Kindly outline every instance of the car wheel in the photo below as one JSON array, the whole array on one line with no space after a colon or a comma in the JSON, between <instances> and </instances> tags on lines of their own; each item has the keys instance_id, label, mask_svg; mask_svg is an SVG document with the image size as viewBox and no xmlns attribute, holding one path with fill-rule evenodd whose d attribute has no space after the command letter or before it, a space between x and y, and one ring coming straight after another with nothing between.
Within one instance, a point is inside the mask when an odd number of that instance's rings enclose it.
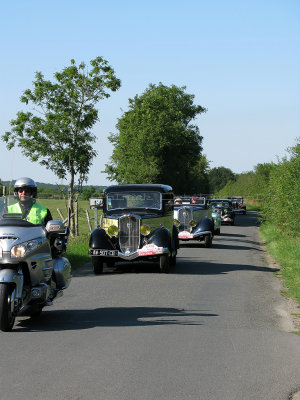
<instances>
[{"instance_id":1,"label":"car wheel","mask_svg":"<svg viewBox=\"0 0 300 400\"><path fill-rule=\"evenodd\" d=\"M113 261L108 261L110 262L106 262L106 264L108 268L114 268L115 262Z\"/></svg>"},{"instance_id":2,"label":"car wheel","mask_svg":"<svg viewBox=\"0 0 300 400\"><path fill-rule=\"evenodd\" d=\"M170 266L175 266L176 264L176 253L175 255L170 257Z\"/></svg>"},{"instance_id":3,"label":"car wheel","mask_svg":"<svg viewBox=\"0 0 300 400\"><path fill-rule=\"evenodd\" d=\"M162 254L164 255L160 256L159 262L160 272L163 273L167 273L169 272L170 264L170 258L168 254Z\"/></svg>"},{"instance_id":4,"label":"car wheel","mask_svg":"<svg viewBox=\"0 0 300 400\"><path fill-rule=\"evenodd\" d=\"M92 263L95 276L103 273L103 262L101 258L96 256L92 257Z\"/></svg>"},{"instance_id":5,"label":"car wheel","mask_svg":"<svg viewBox=\"0 0 300 400\"><path fill-rule=\"evenodd\" d=\"M204 245L206 248L210 248L212 245L212 236L210 235L206 235L204 238Z\"/></svg>"}]
</instances>

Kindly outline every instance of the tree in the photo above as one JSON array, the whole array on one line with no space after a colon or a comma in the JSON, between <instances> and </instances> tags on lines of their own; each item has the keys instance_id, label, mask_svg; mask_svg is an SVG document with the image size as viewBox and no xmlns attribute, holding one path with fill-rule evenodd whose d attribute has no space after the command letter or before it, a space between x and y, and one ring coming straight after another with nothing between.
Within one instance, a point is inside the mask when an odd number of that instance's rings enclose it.
<instances>
[{"instance_id":1,"label":"tree","mask_svg":"<svg viewBox=\"0 0 300 400\"><path fill-rule=\"evenodd\" d=\"M90 130L98 119L98 112L95 106L98 101L111 95L107 91L117 91L120 86L120 80L116 78L114 71L102 57L98 57L90 61L90 70L83 61L77 66L74 60L71 60L71 65L54 74L55 82L45 80L41 72L37 72L33 84L33 89L27 89L21 97L21 102L34 105L33 112L17 112L17 119L10 121L11 131L5 133L2 138L6 143L9 150L16 145L22 149L22 153L32 161L37 162L51 170L61 179L69 178L68 195L68 203L72 214L74 205L74 185L77 176L79 188L85 180L86 182L93 157L97 154L94 148L95 137ZM73 223L70 228L74 230Z\"/></svg>"},{"instance_id":2,"label":"tree","mask_svg":"<svg viewBox=\"0 0 300 400\"><path fill-rule=\"evenodd\" d=\"M216 167L212 169L208 172L209 185L210 191L212 194L218 191L224 187L229 181L235 181L236 179L235 175L232 171L231 169L222 166L220 167Z\"/></svg>"},{"instance_id":3,"label":"tree","mask_svg":"<svg viewBox=\"0 0 300 400\"><path fill-rule=\"evenodd\" d=\"M199 159L195 166L192 170L192 178L190 184L190 193L193 194L205 194L209 193L209 188L208 173L209 163L205 155L202 155Z\"/></svg>"},{"instance_id":4,"label":"tree","mask_svg":"<svg viewBox=\"0 0 300 400\"><path fill-rule=\"evenodd\" d=\"M91 186L86 188L82 191L81 196L83 200L88 200L92 197L96 197L97 195L96 190L94 186Z\"/></svg>"},{"instance_id":5,"label":"tree","mask_svg":"<svg viewBox=\"0 0 300 400\"><path fill-rule=\"evenodd\" d=\"M105 171L108 175L110 180L115 180L119 183L159 183L170 184L177 193L182 192L188 193L189 189L188 185L192 175L192 170L200 159L202 138L199 133L199 128L190 123L196 116L206 111L202 106L193 104L194 95L185 93L185 87L178 87L174 85L168 87L159 82L158 86L151 83L141 96L136 95L133 99L129 99L129 110L122 115L116 126L118 132L110 135L109 139L114 148L110 163L106 165Z\"/></svg>"}]
</instances>

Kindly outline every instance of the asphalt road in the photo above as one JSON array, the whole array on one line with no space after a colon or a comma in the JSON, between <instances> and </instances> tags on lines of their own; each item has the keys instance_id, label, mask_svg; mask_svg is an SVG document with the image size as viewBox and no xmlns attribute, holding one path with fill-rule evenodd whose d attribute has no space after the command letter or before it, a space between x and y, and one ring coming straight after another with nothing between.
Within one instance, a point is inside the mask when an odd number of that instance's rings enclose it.
<instances>
[{"instance_id":1,"label":"asphalt road","mask_svg":"<svg viewBox=\"0 0 300 400\"><path fill-rule=\"evenodd\" d=\"M214 238L212 248L207 249L195 242L183 245L179 251L177 264L169 274L159 274L155 264L128 264L95 277L89 264L77 271L65 295L45 310L39 319L18 318L13 332L0 334L1 345L0 400L40 399L55 400L272 400L287 400L291 392L300 385L300 337L286 330L293 329L286 313L286 300L280 296L280 284L265 260L265 255L259 244L255 213L236 218L236 226L222 226L221 235Z\"/></svg>"}]
</instances>

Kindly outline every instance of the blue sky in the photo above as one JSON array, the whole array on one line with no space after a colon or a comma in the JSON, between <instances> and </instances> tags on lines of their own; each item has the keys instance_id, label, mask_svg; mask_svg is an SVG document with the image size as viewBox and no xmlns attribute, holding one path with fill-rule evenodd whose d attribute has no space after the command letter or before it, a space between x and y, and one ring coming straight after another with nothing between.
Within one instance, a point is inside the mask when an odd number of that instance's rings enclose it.
<instances>
[{"instance_id":1,"label":"blue sky","mask_svg":"<svg viewBox=\"0 0 300 400\"><path fill-rule=\"evenodd\" d=\"M0 134L10 129L9 121L21 110L28 110L19 100L23 90L32 87L35 71L41 71L47 79L52 79L54 72L62 70L73 58L79 63L101 56L109 62L122 82L120 90L98 104L100 120L92 131L98 138L95 147L98 153L90 172L88 185L109 185L106 175L101 172L108 161L113 149L107 139L108 133L116 131L115 125L128 106L128 99L143 93L150 83L182 86L186 86L186 92L195 95L195 103L207 108L207 112L195 120L203 137L203 152L210 162L211 167L225 166L237 173L252 170L255 164L274 161L286 154L286 148L295 144L296 137L300 137L300 0L213 0L153 0L149 1L127 0L43 0L9 1L0 0L1 25L0 104ZM1 140L0 149L2 165L0 176L2 180L16 179L20 176L29 176L40 182L55 183L59 181L53 173L23 157L19 149L8 151Z\"/></svg>"}]
</instances>

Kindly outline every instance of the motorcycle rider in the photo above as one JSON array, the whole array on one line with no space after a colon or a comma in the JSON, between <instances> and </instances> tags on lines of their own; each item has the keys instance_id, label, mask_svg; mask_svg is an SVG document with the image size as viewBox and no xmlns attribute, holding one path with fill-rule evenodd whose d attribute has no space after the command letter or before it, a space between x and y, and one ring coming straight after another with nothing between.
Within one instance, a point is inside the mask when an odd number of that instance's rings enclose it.
<instances>
[{"instance_id":1,"label":"motorcycle rider","mask_svg":"<svg viewBox=\"0 0 300 400\"><path fill-rule=\"evenodd\" d=\"M18 199L18 202L12 205L8 206L8 213L22 213L22 219L26 220L34 224L39 224L46 225L49 220L53 220L50 212L47 208L36 202L37 190L37 186L34 180L26 177L21 178L17 179L14 185L14 197Z\"/></svg>"}]
</instances>

